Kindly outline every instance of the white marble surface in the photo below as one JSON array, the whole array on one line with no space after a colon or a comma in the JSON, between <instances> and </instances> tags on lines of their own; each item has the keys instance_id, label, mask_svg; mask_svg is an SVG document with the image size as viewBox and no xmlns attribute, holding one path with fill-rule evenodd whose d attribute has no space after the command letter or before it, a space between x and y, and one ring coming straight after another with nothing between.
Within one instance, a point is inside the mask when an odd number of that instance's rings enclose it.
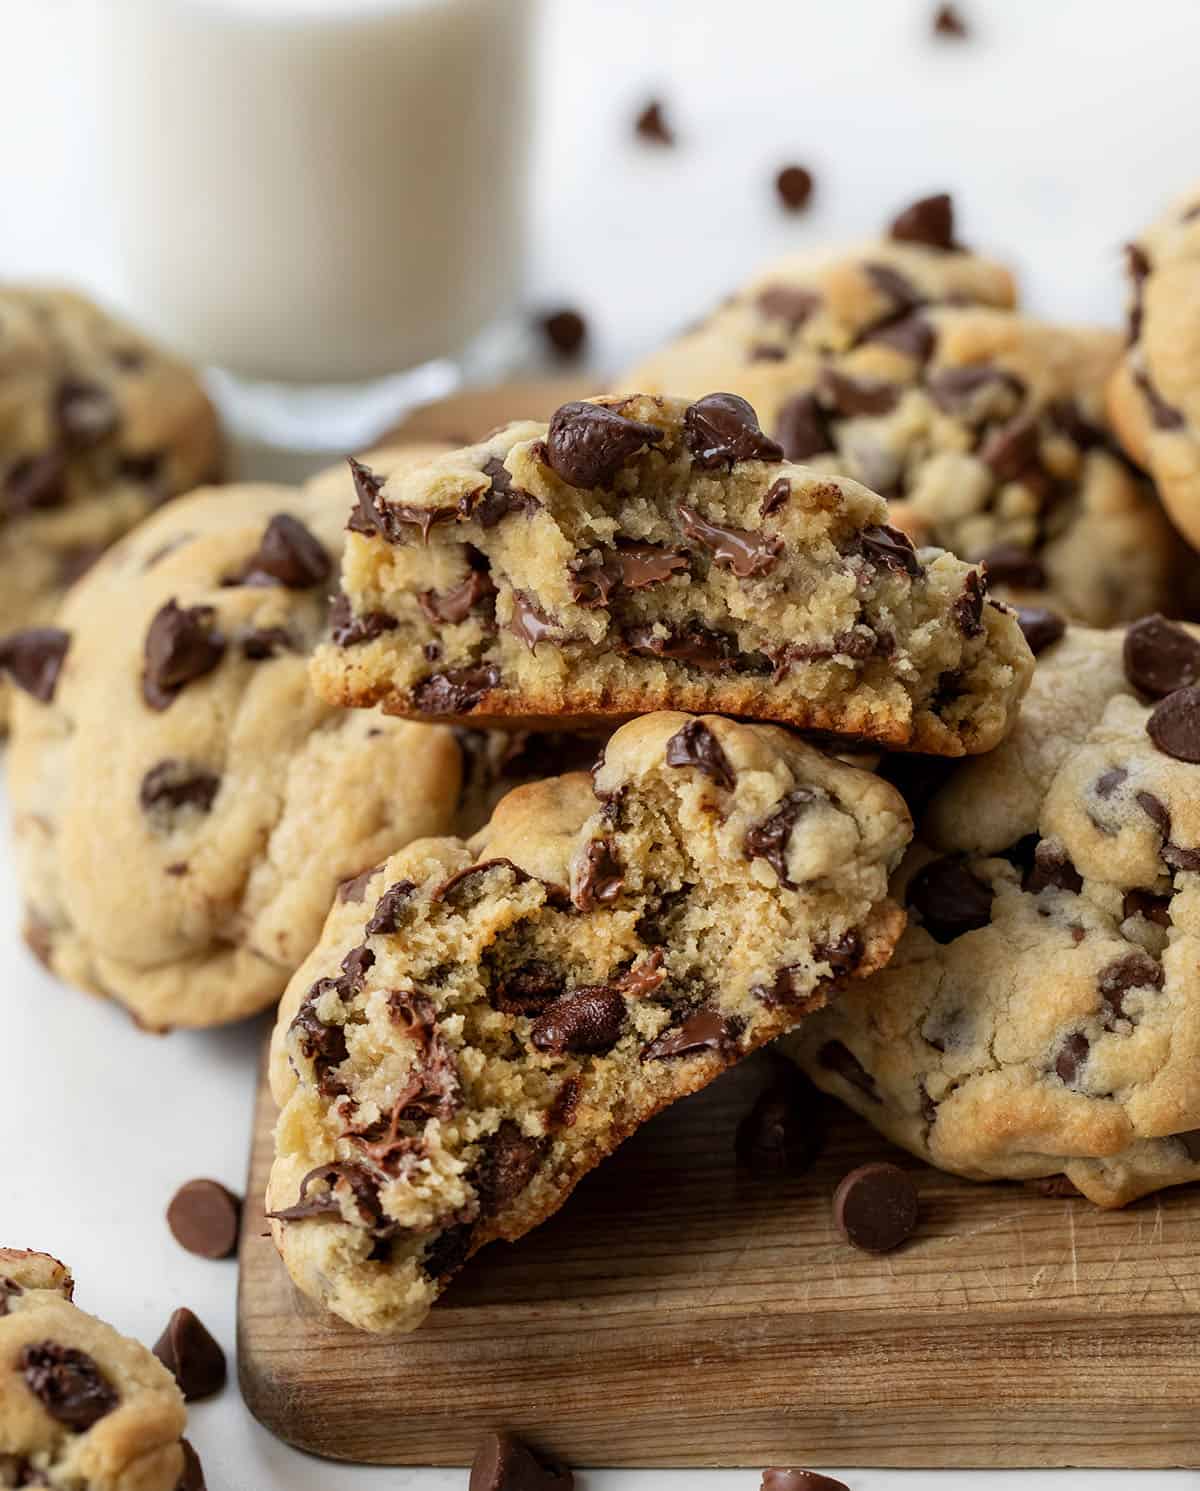
<instances>
[{"instance_id":1,"label":"white marble surface","mask_svg":"<svg viewBox=\"0 0 1200 1491\"><path fill-rule=\"evenodd\" d=\"M1030 303L1045 314L1116 321L1120 313L1117 245L1200 167L1200 113L1194 100L1200 9L1192 0L961 0L979 34L964 46L935 45L926 37L927 0L605 0L548 0L540 70L543 97L532 198L531 300L575 302L594 318L598 363L615 367L727 290L764 256L795 246L871 231L887 210L928 189L954 189L966 238L1017 259ZM189 1303L234 1353L235 1265L191 1258L171 1242L162 1214L180 1180L210 1174L239 1189L244 1177L257 1030L146 1037L114 1009L55 985L19 947L10 864L0 848L0 951L6 1063L0 1090L0 1238L49 1249L73 1263L82 1304L150 1342L175 1304ZM0 274L67 274L132 303L105 236L105 165L93 150L84 77L72 46L115 0L0 0L6 61L16 55L15 35L47 50L35 65L6 66L0 97ZM232 1385L217 1401L194 1406L192 1435L205 1461L210 1491L448 1491L466 1485L462 1472L352 1469L309 1460L276 1443L247 1416ZM1200 1484L1196 1473L894 1472L842 1471L854 1491L1000 1491L1044 1485L1052 1491L1173 1491ZM586 1491L756 1491L752 1472L588 1472ZM627 137L630 112L651 91L666 96L681 142L673 153L639 150ZM794 157L817 173L817 203L807 216L788 219L776 209L770 184L776 168Z\"/></svg>"}]
</instances>

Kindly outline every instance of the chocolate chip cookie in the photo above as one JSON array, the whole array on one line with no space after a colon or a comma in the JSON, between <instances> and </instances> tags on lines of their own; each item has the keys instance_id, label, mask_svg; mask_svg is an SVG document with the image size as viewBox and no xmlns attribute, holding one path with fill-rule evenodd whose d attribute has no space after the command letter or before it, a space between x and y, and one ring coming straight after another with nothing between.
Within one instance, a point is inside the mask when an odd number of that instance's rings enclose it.
<instances>
[{"instance_id":1,"label":"chocolate chip cookie","mask_svg":"<svg viewBox=\"0 0 1200 1491\"><path fill-rule=\"evenodd\" d=\"M51 618L64 591L104 549L164 501L219 476L223 451L214 412L194 372L82 297L68 292L0 286L0 560L6 579L0 601L0 635Z\"/></svg>"},{"instance_id":2,"label":"chocolate chip cookie","mask_svg":"<svg viewBox=\"0 0 1200 1491\"><path fill-rule=\"evenodd\" d=\"M1170 606L1181 548L1149 485L1116 447L1104 413L1105 385L1121 353L1116 332L1044 324L993 304L963 306L952 292L940 295L913 284L893 286L892 302L877 296L874 322L860 315L842 340L798 328L794 337L769 341L761 280L705 324L622 379L628 388L695 396L711 386L729 389L749 400L787 458L821 471L852 476L890 500L890 520L920 544L934 544L986 566L993 594L1031 604L1048 604L1093 625L1108 625Z\"/></svg>"},{"instance_id":3,"label":"chocolate chip cookie","mask_svg":"<svg viewBox=\"0 0 1200 1491\"><path fill-rule=\"evenodd\" d=\"M1125 250L1131 292L1127 350L1109 385L1109 406L1114 424L1129 455L1152 474L1171 519L1192 544L1200 546L1200 187L1194 187Z\"/></svg>"},{"instance_id":4,"label":"chocolate chip cookie","mask_svg":"<svg viewBox=\"0 0 1200 1491\"><path fill-rule=\"evenodd\" d=\"M1121 634L1072 630L1043 653L1020 726L990 760L967 763L934 798L893 888L908 906L909 924L891 965L812 1019L784 1045L819 1085L838 1095L897 1142L941 1167L975 1179L1062 1177L1097 1204L1118 1207L1152 1190L1200 1178L1200 718L1200 631L1151 618Z\"/></svg>"},{"instance_id":5,"label":"chocolate chip cookie","mask_svg":"<svg viewBox=\"0 0 1200 1491\"><path fill-rule=\"evenodd\" d=\"M86 1488L90 1491L178 1491L184 1476L186 1408L174 1379L149 1350L73 1305L71 1277L62 1264L44 1254L0 1248L0 1487Z\"/></svg>"},{"instance_id":6,"label":"chocolate chip cookie","mask_svg":"<svg viewBox=\"0 0 1200 1491\"><path fill-rule=\"evenodd\" d=\"M832 981L862 976L886 961L903 922L885 887L912 829L902 801L889 785L773 727L660 712L625 725L612 737L594 774L572 773L512 791L475 839L424 840L395 855L370 878L359 904L335 904L317 949L295 976L281 1006L272 1059L272 1087L282 1109L268 1199L276 1241L297 1286L350 1323L375 1332L413 1329L466 1258L493 1238L518 1238L558 1208L581 1177L658 1109L695 1089L823 1003Z\"/></svg>"},{"instance_id":7,"label":"chocolate chip cookie","mask_svg":"<svg viewBox=\"0 0 1200 1491\"><path fill-rule=\"evenodd\" d=\"M358 876L414 837L450 830L457 820L463 775L460 748L449 730L412 725L369 712L338 713L311 694L307 674L311 651L327 628L351 485L345 470L303 488L249 485L204 491L168 506L110 551L71 593L54 627L25 631L7 642L10 670L22 687L15 707L9 778L29 944L62 978L123 1002L148 1027L209 1025L241 1017L273 1003L315 942L336 887L353 899Z\"/></svg>"},{"instance_id":8,"label":"chocolate chip cookie","mask_svg":"<svg viewBox=\"0 0 1200 1491\"><path fill-rule=\"evenodd\" d=\"M364 465L355 465L358 496L342 571L348 608L314 662L315 685L331 704L373 705L416 719L597 725L664 707L730 713L947 756L988 750L1005 735L1029 676L1031 656L1011 613L989 602L982 572L937 549L919 551L888 522L886 503L855 482L788 464L745 400L719 393L695 401L637 396L566 403L546 425L520 424L386 483Z\"/></svg>"}]
</instances>

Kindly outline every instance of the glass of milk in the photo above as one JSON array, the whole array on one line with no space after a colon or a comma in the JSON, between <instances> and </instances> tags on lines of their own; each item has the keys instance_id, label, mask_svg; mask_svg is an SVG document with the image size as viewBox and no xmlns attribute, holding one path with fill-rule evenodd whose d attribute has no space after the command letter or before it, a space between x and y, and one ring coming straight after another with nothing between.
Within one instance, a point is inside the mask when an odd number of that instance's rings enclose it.
<instances>
[{"instance_id":1,"label":"glass of milk","mask_svg":"<svg viewBox=\"0 0 1200 1491\"><path fill-rule=\"evenodd\" d=\"M113 232L122 299L143 322L188 356L215 369L215 390L238 426L281 445L348 447L369 439L407 402L448 390L462 377L503 361L517 336L515 315L522 286L532 0L109 0L99 59L111 130Z\"/></svg>"}]
</instances>

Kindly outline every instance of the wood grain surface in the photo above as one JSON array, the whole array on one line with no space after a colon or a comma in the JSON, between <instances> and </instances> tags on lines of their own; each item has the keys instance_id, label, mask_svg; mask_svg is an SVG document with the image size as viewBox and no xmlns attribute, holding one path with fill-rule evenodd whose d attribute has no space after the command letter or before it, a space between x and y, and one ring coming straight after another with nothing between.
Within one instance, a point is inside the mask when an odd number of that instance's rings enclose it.
<instances>
[{"instance_id":1,"label":"wood grain surface","mask_svg":"<svg viewBox=\"0 0 1200 1491\"><path fill-rule=\"evenodd\" d=\"M326 1457L391 1464L466 1464L481 1431L507 1426L577 1465L1167 1466L1200 1465L1200 1195L1178 1190L1117 1213L1101 1213L1082 1200L1047 1199L1017 1185L977 1186L932 1171L890 1149L856 1118L830 1105L825 1153L809 1174L768 1186L740 1172L732 1155L735 1126L769 1076L771 1057L759 1056L653 1121L584 1182L558 1216L516 1245L493 1244L474 1259L416 1334L374 1339L321 1314L294 1291L265 1232L260 1202L270 1161L273 1109L265 1087L260 1091L240 1258L239 1351L242 1391L254 1416L286 1441ZM885 1154L918 1174L922 1225L906 1248L879 1258L855 1252L832 1229L829 1202L838 1179L853 1165Z\"/></svg>"}]
</instances>

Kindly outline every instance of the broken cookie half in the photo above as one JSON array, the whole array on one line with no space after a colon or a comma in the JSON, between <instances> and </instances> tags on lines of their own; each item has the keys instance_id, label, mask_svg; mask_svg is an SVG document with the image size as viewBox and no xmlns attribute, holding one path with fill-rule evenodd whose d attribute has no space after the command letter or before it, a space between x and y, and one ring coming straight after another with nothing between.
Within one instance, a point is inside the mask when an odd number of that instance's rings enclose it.
<instances>
[{"instance_id":1,"label":"broken cookie half","mask_svg":"<svg viewBox=\"0 0 1200 1491\"><path fill-rule=\"evenodd\" d=\"M670 707L725 713L947 756L981 753L1004 738L1029 679L1033 661L1013 614L988 599L984 572L939 549L920 550L888 523L886 502L859 483L787 463L744 399L719 392L691 403L666 397L635 396L566 404L546 424L512 424L489 440L383 482L361 464L342 576L345 601L312 668L317 689L330 703L369 706L418 719L493 723L592 724Z\"/></svg>"},{"instance_id":2,"label":"broken cookie half","mask_svg":"<svg viewBox=\"0 0 1200 1491\"><path fill-rule=\"evenodd\" d=\"M657 1110L692 1091L823 1004L833 981L866 974L886 963L904 922L886 884L912 832L904 803L889 785L775 728L670 712L646 716L618 730L592 776L578 772L514 790L474 840L428 839L409 846L375 872L360 903L336 903L317 949L293 979L281 1009L272 1059L272 1086L282 1110L267 1202L276 1241L298 1287L347 1321L372 1332L414 1329L466 1258L494 1238L516 1239L558 1209L580 1178Z\"/></svg>"}]
</instances>

